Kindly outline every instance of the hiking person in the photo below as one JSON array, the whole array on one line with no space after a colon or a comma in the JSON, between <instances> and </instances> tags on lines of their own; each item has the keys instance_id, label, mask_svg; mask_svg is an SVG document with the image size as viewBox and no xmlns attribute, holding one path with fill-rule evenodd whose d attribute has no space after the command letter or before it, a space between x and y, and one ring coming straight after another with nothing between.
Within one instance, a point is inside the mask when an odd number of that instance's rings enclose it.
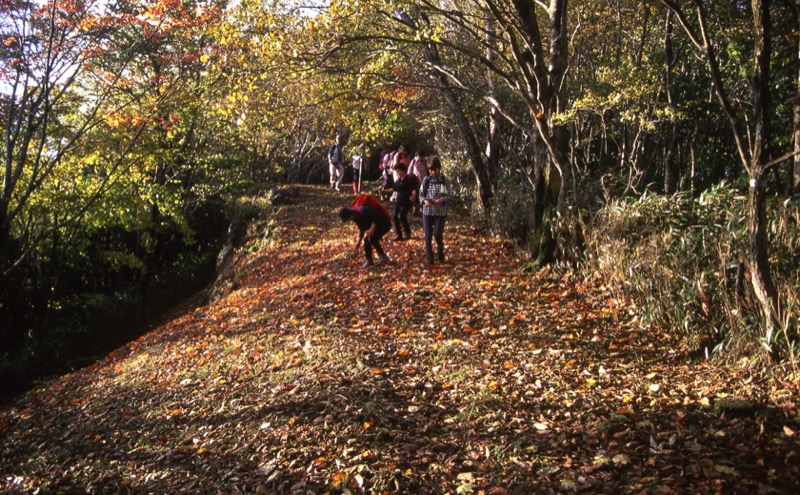
<instances>
[{"instance_id":1,"label":"hiking person","mask_svg":"<svg viewBox=\"0 0 800 495\"><path fill-rule=\"evenodd\" d=\"M421 150L417 150L414 157L409 165L407 173L417 178L418 184L421 184L424 179L428 174L427 163L424 155ZM421 213L421 207L418 195L412 206L412 214L418 217Z\"/></svg>"},{"instance_id":2,"label":"hiking person","mask_svg":"<svg viewBox=\"0 0 800 495\"><path fill-rule=\"evenodd\" d=\"M365 150L366 144L362 141L359 147L359 152L353 155L352 167L353 169L353 191L357 196L361 191L362 174L366 166L366 154Z\"/></svg>"},{"instance_id":3,"label":"hiking person","mask_svg":"<svg viewBox=\"0 0 800 495\"><path fill-rule=\"evenodd\" d=\"M428 167L429 175L424 179L420 188L419 198L422 204L422 219L427 263L431 265L435 262L432 247L432 240L435 240L437 247L437 256L440 263L444 263L444 248L443 237L445 222L448 211L448 193L447 182L441 174L441 164L438 157L434 157Z\"/></svg>"},{"instance_id":4,"label":"hiking person","mask_svg":"<svg viewBox=\"0 0 800 495\"><path fill-rule=\"evenodd\" d=\"M384 190L386 194L382 191L382 198L387 199L391 202L396 202L396 194L393 189L394 183L398 180L398 176L394 168L399 164L402 164L406 166L406 171L411 160L408 149L405 145L400 145L397 150L391 153L389 160L389 167L390 173L384 184Z\"/></svg>"},{"instance_id":5,"label":"hiking person","mask_svg":"<svg viewBox=\"0 0 800 495\"><path fill-rule=\"evenodd\" d=\"M392 194L391 190L394 184L394 178L392 169L393 153L387 151L382 158L379 168L382 172L380 189L378 194L382 200L386 200L390 198Z\"/></svg>"},{"instance_id":6,"label":"hiking person","mask_svg":"<svg viewBox=\"0 0 800 495\"><path fill-rule=\"evenodd\" d=\"M393 219L396 236L393 240L397 241L408 240L411 236L411 229L408 220L408 214L412 206L416 200L420 184L417 180L416 176L407 174L407 168L404 163L400 162L394 166L394 171L397 177L391 189L396 195L393 213Z\"/></svg>"},{"instance_id":7,"label":"hiking person","mask_svg":"<svg viewBox=\"0 0 800 495\"><path fill-rule=\"evenodd\" d=\"M356 224L358 231L357 241L354 247L356 254L363 239L364 243L364 253L366 260L361 268L368 268L373 266L373 249L378 255L377 264L392 263L379 242L391 230L392 220L388 212L379 199L367 194L359 194L350 208L342 207L337 213L343 222L351 221Z\"/></svg>"},{"instance_id":8,"label":"hiking person","mask_svg":"<svg viewBox=\"0 0 800 495\"><path fill-rule=\"evenodd\" d=\"M395 153L392 158L393 161L392 164L393 167L400 163L403 163L407 169L411 162L411 157L408 150L407 146L403 145L400 145Z\"/></svg>"},{"instance_id":9,"label":"hiking person","mask_svg":"<svg viewBox=\"0 0 800 495\"><path fill-rule=\"evenodd\" d=\"M336 134L335 143L330 146L328 151L328 155L330 179L330 189L333 190L340 191L339 186L343 178L345 169L344 166L344 160L342 148L342 135Z\"/></svg>"}]
</instances>

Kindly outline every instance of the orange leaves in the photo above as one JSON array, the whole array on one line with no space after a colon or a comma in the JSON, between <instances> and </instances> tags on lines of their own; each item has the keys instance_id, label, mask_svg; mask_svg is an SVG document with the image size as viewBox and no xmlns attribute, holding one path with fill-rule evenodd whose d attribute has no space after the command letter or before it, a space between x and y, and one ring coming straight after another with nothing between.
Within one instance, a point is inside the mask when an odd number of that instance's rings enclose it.
<instances>
[{"instance_id":1,"label":"orange leaves","mask_svg":"<svg viewBox=\"0 0 800 495\"><path fill-rule=\"evenodd\" d=\"M616 409L615 414L629 416L634 414L634 410L632 406L624 406Z\"/></svg>"},{"instance_id":2,"label":"orange leaves","mask_svg":"<svg viewBox=\"0 0 800 495\"><path fill-rule=\"evenodd\" d=\"M336 488L346 487L349 482L349 478L348 474L343 471L337 471L331 479L331 487Z\"/></svg>"},{"instance_id":3,"label":"orange leaves","mask_svg":"<svg viewBox=\"0 0 800 495\"><path fill-rule=\"evenodd\" d=\"M420 492L507 495L499 480L511 480L522 493L527 486L554 493L638 492L656 485L710 492L737 482L747 488L769 484L772 459L791 459L799 436L795 410L765 408L763 418L731 421L715 413L711 402L729 375L709 376L720 369L716 363L674 365L673 349L641 329L600 310L608 304L592 286L577 295L564 281L484 266L485 253L498 254L494 241L465 236L457 219L448 225L449 245L462 258L427 279L417 265L353 277L348 257L329 262L326 253L341 246L321 215L301 206L276 213L277 225L314 225L314 242L305 239L301 249L282 241L241 259L242 287L231 295L158 329L95 369L73 374L72 394L44 395L0 418L4 459L0 459L0 471L11 465L23 472L29 460L46 463L39 472L66 472L70 463L80 469L137 460L124 454L158 446L171 454L161 457L159 469L171 475L141 488L156 493L192 493L201 485L209 491L230 492L231 468L238 465L236 483L262 495L276 489L343 493ZM62 425L73 420L85 443L125 441L124 449L99 448L89 461ZM41 458L49 437L57 438L67 461ZM203 467L181 478L190 455ZM744 460L747 467L736 472L719 459ZM390 256L408 249L410 244L385 243ZM320 201L306 193L312 206L331 208L330 196ZM311 233L302 226L292 243ZM64 492L75 482L63 478ZM665 473L655 484L652 473Z\"/></svg>"},{"instance_id":4,"label":"orange leaves","mask_svg":"<svg viewBox=\"0 0 800 495\"><path fill-rule=\"evenodd\" d=\"M462 331L471 336L477 335L480 332L469 325L466 325L462 330Z\"/></svg>"}]
</instances>

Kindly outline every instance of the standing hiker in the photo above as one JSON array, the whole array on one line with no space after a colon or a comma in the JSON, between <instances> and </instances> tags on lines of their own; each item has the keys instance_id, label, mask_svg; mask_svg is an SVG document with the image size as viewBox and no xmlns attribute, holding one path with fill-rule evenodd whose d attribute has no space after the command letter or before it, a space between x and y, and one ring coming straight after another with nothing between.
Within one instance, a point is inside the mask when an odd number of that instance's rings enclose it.
<instances>
[{"instance_id":1,"label":"standing hiker","mask_svg":"<svg viewBox=\"0 0 800 495\"><path fill-rule=\"evenodd\" d=\"M357 196L361 191L361 187L362 175L365 170L367 162L366 161L365 142L361 142L358 153L353 155L352 167L353 169L353 191Z\"/></svg>"},{"instance_id":2,"label":"standing hiker","mask_svg":"<svg viewBox=\"0 0 800 495\"><path fill-rule=\"evenodd\" d=\"M330 179L330 189L340 191L339 187L344 175L344 160L342 148L342 136L337 134L335 139L335 143L331 145L328 151L328 155Z\"/></svg>"},{"instance_id":3,"label":"standing hiker","mask_svg":"<svg viewBox=\"0 0 800 495\"><path fill-rule=\"evenodd\" d=\"M432 238L437 243L437 256L440 263L444 263L444 254L443 233L448 210L447 202L448 192L446 180L441 174L441 164L437 156L429 163L429 174L422 182L419 195L422 206L422 215L426 257L428 265L434 264L434 256L432 248Z\"/></svg>"},{"instance_id":4,"label":"standing hiker","mask_svg":"<svg viewBox=\"0 0 800 495\"><path fill-rule=\"evenodd\" d=\"M422 151L421 150L417 150L414 157L409 165L407 173L411 176L416 176L418 184L421 184L424 179L428 174L427 161ZM416 197L412 207L412 213L416 216L421 216L421 205L418 197Z\"/></svg>"},{"instance_id":5,"label":"standing hiker","mask_svg":"<svg viewBox=\"0 0 800 495\"><path fill-rule=\"evenodd\" d=\"M401 162L394 166L394 171L397 177L391 189L396 195L394 206L393 217L395 231L396 235L394 239L396 241L408 240L411 236L411 228L408 219L408 214L416 200L420 184L415 176L406 173L406 165Z\"/></svg>"}]
</instances>

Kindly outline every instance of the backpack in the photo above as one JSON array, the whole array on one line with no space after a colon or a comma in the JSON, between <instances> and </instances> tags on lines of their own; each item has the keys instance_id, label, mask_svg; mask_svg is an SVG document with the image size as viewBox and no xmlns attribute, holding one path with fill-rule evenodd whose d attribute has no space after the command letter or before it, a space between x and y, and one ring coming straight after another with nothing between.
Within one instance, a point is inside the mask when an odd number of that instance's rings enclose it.
<instances>
[{"instance_id":1,"label":"backpack","mask_svg":"<svg viewBox=\"0 0 800 495\"><path fill-rule=\"evenodd\" d=\"M385 216L391 220L392 216L382 202L377 198L365 193L361 193L356 196L350 208L356 209L364 205L369 206L385 215Z\"/></svg>"},{"instance_id":2,"label":"backpack","mask_svg":"<svg viewBox=\"0 0 800 495\"><path fill-rule=\"evenodd\" d=\"M328 153L328 157L329 163L336 164L338 165L340 163L340 159L342 155L339 153L338 144L332 144L329 148Z\"/></svg>"}]
</instances>

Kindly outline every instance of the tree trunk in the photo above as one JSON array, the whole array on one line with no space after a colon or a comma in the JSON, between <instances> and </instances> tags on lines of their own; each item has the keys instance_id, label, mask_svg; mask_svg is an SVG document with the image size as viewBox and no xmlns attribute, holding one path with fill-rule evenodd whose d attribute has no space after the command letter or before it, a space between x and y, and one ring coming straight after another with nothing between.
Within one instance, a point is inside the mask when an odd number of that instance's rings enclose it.
<instances>
[{"instance_id":1,"label":"tree trunk","mask_svg":"<svg viewBox=\"0 0 800 495\"><path fill-rule=\"evenodd\" d=\"M496 186L499 170L499 163L501 151L499 143L501 134L502 124L502 118L498 109L492 106L487 117L488 124L485 154L487 168L493 191ZM494 64L498 57L497 47L496 22L493 14L489 9L485 9L484 14L485 18L486 40L486 57L489 62ZM496 90L494 82L494 76L491 71L487 71L487 81L489 94L493 97L496 97Z\"/></svg>"},{"instance_id":2,"label":"tree trunk","mask_svg":"<svg viewBox=\"0 0 800 495\"><path fill-rule=\"evenodd\" d=\"M794 115L793 144L795 153L800 153L800 66L798 66L796 96L793 105ZM794 194L800 194L800 154L795 154L793 161L791 186ZM794 3L794 11L795 29L800 31L800 4ZM798 60L800 60L800 37L798 37Z\"/></svg>"},{"instance_id":3,"label":"tree trunk","mask_svg":"<svg viewBox=\"0 0 800 495\"><path fill-rule=\"evenodd\" d=\"M769 157L771 108L769 67L771 54L771 39L770 0L751 0L753 16L754 40L753 96L752 147L748 150L746 136L741 119L734 108L724 86L717 57L708 35L707 22L702 1L695 0L698 25L697 31L689 23L679 4L673 0L661 0L664 5L674 12L694 44L705 56L712 78L714 90L725 114L728 118L742 163L747 168L750 181L748 231L748 258L750 266L752 287L760 305L765 324L764 344L770 352L774 351L773 342L774 333L779 320L778 303L778 294L772 278L768 255L766 208L766 176L768 172L766 165Z\"/></svg>"},{"instance_id":4,"label":"tree trunk","mask_svg":"<svg viewBox=\"0 0 800 495\"><path fill-rule=\"evenodd\" d=\"M467 153L477 180L481 204L485 214L489 212L493 195L488 169L483 159L478 141L461 104L455 92L444 75L439 72L433 72L431 76L437 88L443 95L452 113L466 146ZM425 48L425 58L427 63L435 67L442 66L434 46Z\"/></svg>"},{"instance_id":5,"label":"tree trunk","mask_svg":"<svg viewBox=\"0 0 800 495\"><path fill-rule=\"evenodd\" d=\"M768 158L768 151L771 137L769 121L771 112L771 106L769 86L770 80L769 66L771 54L770 0L752 0L755 37L755 59L753 83L753 99L755 131L752 158L750 169L750 209L748 223L749 251L753 289L761 305L766 327L765 344L772 350L772 340L779 316L777 291L772 280L768 254L766 207L766 171L764 165Z\"/></svg>"},{"instance_id":6,"label":"tree trunk","mask_svg":"<svg viewBox=\"0 0 800 495\"><path fill-rule=\"evenodd\" d=\"M772 340L779 316L777 312L777 291L773 282L768 254L768 243L767 239L768 225L766 214L766 200L765 173L760 178L751 176L751 185L749 192L748 247L749 268L751 275L751 282L755 295L760 303L766 326L765 343L770 351L774 351L772 344Z\"/></svg>"},{"instance_id":7,"label":"tree trunk","mask_svg":"<svg viewBox=\"0 0 800 495\"><path fill-rule=\"evenodd\" d=\"M533 207L531 213L531 228L529 242L531 258L537 266L543 266L553 262L556 258L557 247L553 235L551 220L555 215L555 206L557 202L558 188L552 181L555 171L550 165L549 152L539 136L535 136L533 144L534 154L534 178Z\"/></svg>"},{"instance_id":8,"label":"tree trunk","mask_svg":"<svg viewBox=\"0 0 800 495\"><path fill-rule=\"evenodd\" d=\"M674 123L668 126L670 134L667 139L665 158L664 181L663 189L665 194L674 194L677 189L679 174L679 165L675 158L678 139L677 141L678 125ZM669 107L675 110L675 105L672 84L672 61L673 57L672 42L672 13L668 11L666 17L665 28L664 51L665 61L664 78L665 90Z\"/></svg>"}]
</instances>

